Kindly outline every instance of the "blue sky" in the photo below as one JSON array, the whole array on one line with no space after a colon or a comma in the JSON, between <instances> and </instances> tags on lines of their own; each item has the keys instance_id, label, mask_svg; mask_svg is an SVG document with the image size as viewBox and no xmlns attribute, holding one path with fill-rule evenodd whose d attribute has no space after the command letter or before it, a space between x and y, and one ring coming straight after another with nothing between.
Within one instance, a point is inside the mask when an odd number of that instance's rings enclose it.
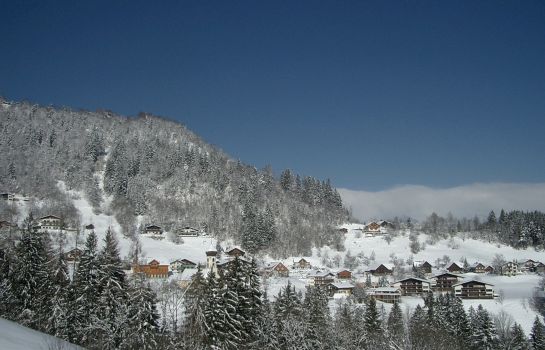
<instances>
[{"instance_id":1,"label":"blue sky","mask_svg":"<svg viewBox=\"0 0 545 350\"><path fill-rule=\"evenodd\" d=\"M0 94L8 99L94 110L102 107L129 116L145 111L179 120L206 140L245 162L261 167L270 164L278 172L285 168L321 178L331 178L336 186L360 190L377 191L405 184L444 188L474 183L536 183L545 181L545 3L541 1L185 1L51 2L31 1L4 3L0 15Z\"/></svg>"}]
</instances>

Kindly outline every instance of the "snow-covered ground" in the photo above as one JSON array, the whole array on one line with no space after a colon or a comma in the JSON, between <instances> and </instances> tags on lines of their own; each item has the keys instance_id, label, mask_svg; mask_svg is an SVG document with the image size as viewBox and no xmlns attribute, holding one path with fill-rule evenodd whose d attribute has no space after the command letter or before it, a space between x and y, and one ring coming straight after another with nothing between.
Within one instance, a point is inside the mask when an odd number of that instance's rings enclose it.
<instances>
[{"instance_id":1,"label":"snow-covered ground","mask_svg":"<svg viewBox=\"0 0 545 350\"><path fill-rule=\"evenodd\" d=\"M80 347L43 333L31 329L10 321L0 318L0 349L5 350L16 350L45 349L71 350L84 349Z\"/></svg>"}]
</instances>

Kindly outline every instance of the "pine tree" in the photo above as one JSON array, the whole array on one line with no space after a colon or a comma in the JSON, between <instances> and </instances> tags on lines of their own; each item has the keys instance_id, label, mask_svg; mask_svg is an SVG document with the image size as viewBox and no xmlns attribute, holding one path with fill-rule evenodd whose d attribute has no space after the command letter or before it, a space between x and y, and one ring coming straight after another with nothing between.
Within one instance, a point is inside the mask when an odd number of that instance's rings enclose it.
<instances>
[{"instance_id":1,"label":"pine tree","mask_svg":"<svg viewBox=\"0 0 545 350\"><path fill-rule=\"evenodd\" d=\"M382 330L381 321L376 306L376 301L373 296L367 299L364 316L363 325L364 330L367 337L367 344L368 348L377 348L381 342L383 333Z\"/></svg>"},{"instance_id":2,"label":"pine tree","mask_svg":"<svg viewBox=\"0 0 545 350\"><path fill-rule=\"evenodd\" d=\"M412 348L417 349L426 349L426 345L429 341L429 334L427 324L427 317L426 313L423 308L418 304L413 313L409 322L409 332Z\"/></svg>"},{"instance_id":3,"label":"pine tree","mask_svg":"<svg viewBox=\"0 0 545 350\"><path fill-rule=\"evenodd\" d=\"M202 273L200 265L196 273L192 278L191 284L187 287L184 301L185 309L184 338L187 339L187 345L191 348L198 348L204 346L206 333L206 321L204 315L205 303L208 301L204 299L207 294L207 282Z\"/></svg>"},{"instance_id":4,"label":"pine tree","mask_svg":"<svg viewBox=\"0 0 545 350\"><path fill-rule=\"evenodd\" d=\"M104 246L98 257L99 268L98 271L98 283L100 292L97 307L97 313L94 322L99 341L101 341L104 349L117 349L126 337L126 329L124 325L127 321L128 313L128 296L125 275L122 268L117 242L112 232L109 228L104 239Z\"/></svg>"},{"instance_id":5,"label":"pine tree","mask_svg":"<svg viewBox=\"0 0 545 350\"><path fill-rule=\"evenodd\" d=\"M524 332L519 324L515 323L512 328L511 331L511 338L510 347L508 347L512 350L529 350L530 346L527 338Z\"/></svg>"},{"instance_id":6,"label":"pine tree","mask_svg":"<svg viewBox=\"0 0 545 350\"><path fill-rule=\"evenodd\" d=\"M306 312L306 317L308 324L306 339L312 348L328 348L330 344L327 342L330 340L329 333L330 321L328 305L328 296L322 288L314 286L309 286L307 289L303 305Z\"/></svg>"},{"instance_id":7,"label":"pine tree","mask_svg":"<svg viewBox=\"0 0 545 350\"><path fill-rule=\"evenodd\" d=\"M394 302L389 314L387 321L387 327L389 339L394 343L400 346L404 338L404 330L403 315L400 307L398 302Z\"/></svg>"},{"instance_id":8,"label":"pine tree","mask_svg":"<svg viewBox=\"0 0 545 350\"><path fill-rule=\"evenodd\" d=\"M157 341L159 318L156 305L156 294L151 289L149 285L145 283L144 276L138 275L132 279L129 291L127 323L124 325L127 335L122 341L121 348L136 349L158 349Z\"/></svg>"},{"instance_id":9,"label":"pine tree","mask_svg":"<svg viewBox=\"0 0 545 350\"><path fill-rule=\"evenodd\" d=\"M540 320L538 316L536 316L531 332L530 336L532 348L534 350L545 350L545 328L543 324Z\"/></svg>"},{"instance_id":10,"label":"pine tree","mask_svg":"<svg viewBox=\"0 0 545 350\"><path fill-rule=\"evenodd\" d=\"M62 248L59 251L59 253L53 275L53 285L54 289L53 296L53 309L50 317L49 324L51 327L49 333L63 339L68 339L68 335L66 331L68 327L69 301L68 295L69 291L70 279L67 266Z\"/></svg>"},{"instance_id":11,"label":"pine tree","mask_svg":"<svg viewBox=\"0 0 545 350\"><path fill-rule=\"evenodd\" d=\"M471 335L472 348L476 350L492 350L496 348L497 343L495 326L488 313L480 304L477 309L473 314L471 318L471 328L473 332L472 337Z\"/></svg>"}]
</instances>

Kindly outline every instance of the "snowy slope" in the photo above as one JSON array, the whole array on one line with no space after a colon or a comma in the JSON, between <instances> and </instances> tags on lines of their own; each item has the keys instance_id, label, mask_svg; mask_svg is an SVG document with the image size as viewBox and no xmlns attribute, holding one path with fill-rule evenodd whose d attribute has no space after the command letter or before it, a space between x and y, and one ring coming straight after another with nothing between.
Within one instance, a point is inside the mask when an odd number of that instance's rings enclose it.
<instances>
[{"instance_id":1,"label":"snowy slope","mask_svg":"<svg viewBox=\"0 0 545 350\"><path fill-rule=\"evenodd\" d=\"M5 350L9 350L54 349L71 350L84 349L80 347L43 333L31 329L7 320L0 318L0 349Z\"/></svg>"}]
</instances>

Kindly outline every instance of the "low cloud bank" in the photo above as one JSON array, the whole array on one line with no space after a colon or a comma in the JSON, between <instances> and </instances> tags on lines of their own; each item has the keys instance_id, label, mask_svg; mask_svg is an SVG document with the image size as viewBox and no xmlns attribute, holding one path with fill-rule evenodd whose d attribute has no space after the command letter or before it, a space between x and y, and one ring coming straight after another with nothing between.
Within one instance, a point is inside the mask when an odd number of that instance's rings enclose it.
<instances>
[{"instance_id":1,"label":"low cloud bank","mask_svg":"<svg viewBox=\"0 0 545 350\"><path fill-rule=\"evenodd\" d=\"M444 216L449 212L458 217L472 217L476 214L483 217L487 216L490 210L494 210L498 216L501 209L510 210L518 209L523 210L538 210L545 211L545 183L526 184L520 183L477 183L450 188L438 189L416 185L405 185L382 191L373 192L344 189L338 190L346 207L351 208L354 217L363 220L409 216L421 220L427 217L433 212Z\"/></svg>"}]
</instances>

